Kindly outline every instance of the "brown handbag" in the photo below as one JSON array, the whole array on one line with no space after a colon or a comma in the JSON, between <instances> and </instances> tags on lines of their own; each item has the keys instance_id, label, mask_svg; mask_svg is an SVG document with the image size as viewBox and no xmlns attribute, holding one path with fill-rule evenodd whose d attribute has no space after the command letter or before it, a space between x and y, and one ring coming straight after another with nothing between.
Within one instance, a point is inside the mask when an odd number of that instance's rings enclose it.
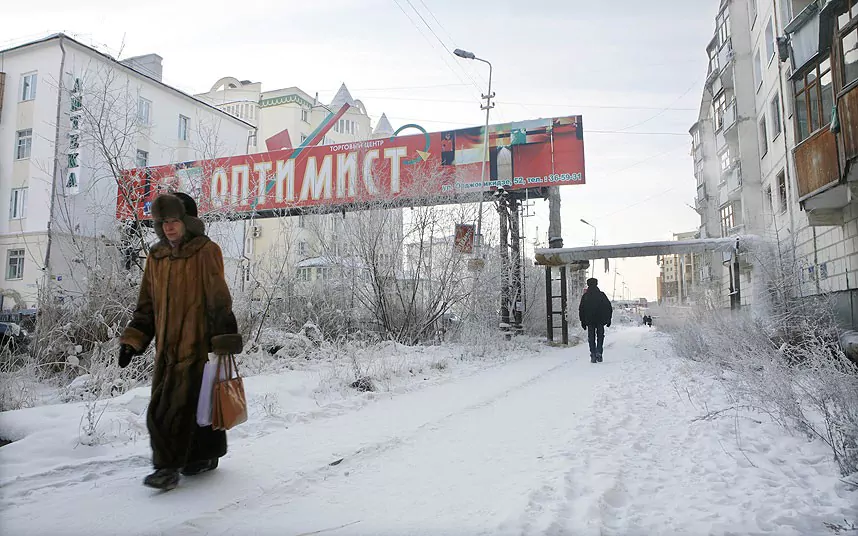
<instances>
[{"instance_id":1,"label":"brown handbag","mask_svg":"<svg viewBox=\"0 0 858 536\"><path fill-rule=\"evenodd\" d=\"M218 356L218 364L216 378L213 391L212 410L212 428L216 430L228 430L247 420L247 403L242 379L238 372L234 356L230 354L226 356ZM225 372L224 379L221 379L221 372L222 366Z\"/></svg>"}]
</instances>

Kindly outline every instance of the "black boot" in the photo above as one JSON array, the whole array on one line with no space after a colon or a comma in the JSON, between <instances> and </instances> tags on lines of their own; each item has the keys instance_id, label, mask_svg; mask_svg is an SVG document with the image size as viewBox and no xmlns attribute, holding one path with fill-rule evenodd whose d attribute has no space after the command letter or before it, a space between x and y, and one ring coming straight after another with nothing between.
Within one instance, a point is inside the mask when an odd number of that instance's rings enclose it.
<instances>
[{"instance_id":1,"label":"black boot","mask_svg":"<svg viewBox=\"0 0 858 536\"><path fill-rule=\"evenodd\" d=\"M163 468L155 471L144 479L144 485L149 487L166 491L172 490L178 485L179 479L179 471L175 469Z\"/></svg>"},{"instance_id":2,"label":"black boot","mask_svg":"<svg viewBox=\"0 0 858 536\"><path fill-rule=\"evenodd\" d=\"M596 363L597 361L597 356L596 352L591 352L590 355L590 362L592 363Z\"/></svg>"},{"instance_id":3,"label":"black boot","mask_svg":"<svg viewBox=\"0 0 858 536\"><path fill-rule=\"evenodd\" d=\"M199 461L190 463L181 471L182 475L189 476L197 475L206 472L216 469L218 466L218 458L214 458L212 459Z\"/></svg>"},{"instance_id":4,"label":"black boot","mask_svg":"<svg viewBox=\"0 0 858 536\"><path fill-rule=\"evenodd\" d=\"M597 362L601 363L603 361L602 354L601 352L598 352L596 358Z\"/></svg>"}]
</instances>

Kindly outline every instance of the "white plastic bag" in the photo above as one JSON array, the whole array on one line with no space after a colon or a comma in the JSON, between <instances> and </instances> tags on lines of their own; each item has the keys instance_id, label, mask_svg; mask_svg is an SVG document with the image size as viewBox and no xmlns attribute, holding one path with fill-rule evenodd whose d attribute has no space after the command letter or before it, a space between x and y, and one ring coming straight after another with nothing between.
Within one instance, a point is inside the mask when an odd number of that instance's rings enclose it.
<instances>
[{"instance_id":1,"label":"white plastic bag","mask_svg":"<svg viewBox=\"0 0 858 536\"><path fill-rule=\"evenodd\" d=\"M196 419L198 426L210 426L212 423L212 396L217 372L218 362L218 358L213 354L209 354L209 360L205 363L198 402ZM221 369L221 379L225 379L225 371Z\"/></svg>"}]
</instances>

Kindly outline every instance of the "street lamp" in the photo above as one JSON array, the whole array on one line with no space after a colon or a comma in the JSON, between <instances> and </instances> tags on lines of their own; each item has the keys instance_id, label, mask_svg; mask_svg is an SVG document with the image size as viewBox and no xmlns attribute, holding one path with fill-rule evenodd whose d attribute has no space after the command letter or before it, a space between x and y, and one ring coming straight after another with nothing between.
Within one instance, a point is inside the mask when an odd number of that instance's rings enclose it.
<instances>
[{"instance_id":1,"label":"street lamp","mask_svg":"<svg viewBox=\"0 0 858 536\"><path fill-rule=\"evenodd\" d=\"M619 273L615 268L614 280L613 285L612 296L612 300L615 300L616 286L616 279L618 275L622 277L623 277L621 273Z\"/></svg>"},{"instance_id":2,"label":"street lamp","mask_svg":"<svg viewBox=\"0 0 858 536\"><path fill-rule=\"evenodd\" d=\"M597 242L596 233L596 227L585 220L584 219L580 219L580 221L586 225L590 226L594 231L593 245L596 246ZM591 278L594 277L595 267L595 262L594 262L591 267Z\"/></svg>"},{"instance_id":3,"label":"street lamp","mask_svg":"<svg viewBox=\"0 0 858 536\"><path fill-rule=\"evenodd\" d=\"M483 207L483 195L482 186L485 182L486 161L489 159L489 129L490 111L494 106L491 101L495 96L492 92L491 88L492 74L492 65L489 61L476 57L474 53L460 49L455 49L453 53L459 58L478 61L485 63L489 66L488 89L488 93L481 97L487 101L485 105L481 105L481 109L486 111L486 119L484 133L483 156L481 170L481 185L479 207L476 234L478 243L477 248L479 254L482 254L481 246L482 240L481 227Z\"/></svg>"}]
</instances>

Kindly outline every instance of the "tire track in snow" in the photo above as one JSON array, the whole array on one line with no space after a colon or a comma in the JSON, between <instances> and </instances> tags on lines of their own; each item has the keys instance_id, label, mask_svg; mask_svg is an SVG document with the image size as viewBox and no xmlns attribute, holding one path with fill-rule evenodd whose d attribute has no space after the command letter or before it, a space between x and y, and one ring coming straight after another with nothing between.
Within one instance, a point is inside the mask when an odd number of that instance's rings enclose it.
<instances>
[{"instance_id":1,"label":"tire track in snow","mask_svg":"<svg viewBox=\"0 0 858 536\"><path fill-rule=\"evenodd\" d=\"M406 435L362 447L343 457L346 465L365 464L371 460L410 443L419 436L442 428L446 422L454 418L458 418L487 407L537 383L574 363L570 359L548 369L495 395L446 414L441 417L418 426ZM175 525L160 526L154 534L164 534L209 533L204 529L200 533L201 527L209 526L204 522L227 518L226 514L231 511L239 511L252 501L262 496L266 496L266 504L273 508L286 504L301 491L307 491L313 485L341 473L341 469L328 466L323 466L280 483L276 488L276 499L272 497L273 488L264 490L258 496L241 498L216 510ZM191 532L181 532L190 528Z\"/></svg>"}]
</instances>

